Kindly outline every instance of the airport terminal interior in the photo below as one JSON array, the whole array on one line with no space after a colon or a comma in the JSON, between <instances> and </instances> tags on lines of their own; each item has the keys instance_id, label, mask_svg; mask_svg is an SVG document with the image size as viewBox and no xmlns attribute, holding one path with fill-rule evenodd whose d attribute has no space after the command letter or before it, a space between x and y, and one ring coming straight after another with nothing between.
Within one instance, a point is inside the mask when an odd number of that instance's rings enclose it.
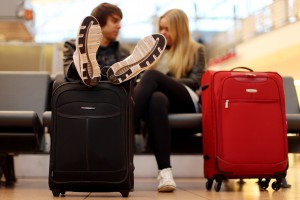
<instances>
[{"instance_id":1,"label":"airport terminal interior","mask_svg":"<svg viewBox=\"0 0 300 200\"><path fill-rule=\"evenodd\" d=\"M159 16L169 9L176 8L182 9L188 15L191 34L193 39L205 45L207 53L208 70L230 70L235 67L247 67L258 72L277 72L283 77L292 77L294 85L296 106L300 114L300 36L300 0L199 0L151 0L147 1L135 0L112 0L107 2L118 5L123 12L122 27L118 38L128 49L133 50L138 40L157 31L157 24ZM63 66L63 45L65 41L76 37L78 25L85 16L90 15L91 10L99 4L105 2L100 0L0 0L0 71L7 72L46 72L54 80L65 73ZM177 184L177 190L171 193L161 193L157 191L157 167L155 159L152 153L148 151L143 135L135 135L134 172L134 190L129 193L128 199L144 200L149 199L172 200L178 199L201 200L230 200L292 200L300 199L300 124L298 129L288 133L289 139L288 155L289 165L287 172L285 186L276 191L272 189L271 185L264 191L258 185L258 179L232 179L224 180L220 191L207 190L207 182L203 171L204 159L202 153L201 133L196 133L193 140L175 142L171 158L174 177ZM63 198L67 200L102 199L125 199L119 192L67 192L59 197L54 197L48 185L50 144L49 126L44 129L44 140L43 151L36 153L27 153L1 152L0 146L0 200L43 200ZM15 179L12 184L8 184L3 169L6 161L6 155L11 159ZM0 126L4 126L5 122L0 122Z\"/></svg>"}]
</instances>

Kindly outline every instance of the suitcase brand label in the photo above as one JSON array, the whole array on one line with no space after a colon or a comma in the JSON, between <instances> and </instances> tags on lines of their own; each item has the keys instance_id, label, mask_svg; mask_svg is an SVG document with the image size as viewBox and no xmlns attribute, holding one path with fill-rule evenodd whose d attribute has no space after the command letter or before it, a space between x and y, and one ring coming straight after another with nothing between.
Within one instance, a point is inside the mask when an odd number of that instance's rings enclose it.
<instances>
[{"instance_id":1,"label":"suitcase brand label","mask_svg":"<svg viewBox=\"0 0 300 200\"><path fill-rule=\"evenodd\" d=\"M81 109L86 110L95 110L96 108L95 107L83 106L82 105Z\"/></svg>"},{"instance_id":2,"label":"suitcase brand label","mask_svg":"<svg viewBox=\"0 0 300 200\"><path fill-rule=\"evenodd\" d=\"M246 92L251 93L257 93L257 89L246 89Z\"/></svg>"}]
</instances>

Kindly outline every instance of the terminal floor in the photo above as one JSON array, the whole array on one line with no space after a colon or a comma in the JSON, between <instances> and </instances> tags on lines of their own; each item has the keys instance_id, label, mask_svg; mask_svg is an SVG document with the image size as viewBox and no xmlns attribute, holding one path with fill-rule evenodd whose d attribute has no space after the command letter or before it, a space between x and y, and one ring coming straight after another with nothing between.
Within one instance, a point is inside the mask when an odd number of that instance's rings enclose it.
<instances>
[{"instance_id":1,"label":"terminal floor","mask_svg":"<svg viewBox=\"0 0 300 200\"><path fill-rule=\"evenodd\" d=\"M160 193L156 191L157 181L155 178L147 178L139 177L135 178L135 187L133 192L130 192L129 197L125 199L150 200L150 199L159 200L210 200L214 199L219 200L283 200L296 200L300 199L300 154L293 154L289 156L290 158L290 166L288 170L287 179L288 183L291 184L291 188L282 188L275 192L271 187L271 183L267 191L261 191L258 186L255 179L245 179L245 184L239 184L237 179L231 179L227 182L223 182L220 192L216 192L213 188L210 192L205 189L206 178L175 178L177 185L177 190L172 193ZM116 192L107 193L93 192L89 193L73 192L66 192L65 196L53 197L52 193L49 189L48 184L46 176L45 178L19 178L13 187L5 187L3 182L0 187L0 200L51 200L55 199L74 200L96 200L94 199L111 200L124 199L118 191Z\"/></svg>"}]
</instances>

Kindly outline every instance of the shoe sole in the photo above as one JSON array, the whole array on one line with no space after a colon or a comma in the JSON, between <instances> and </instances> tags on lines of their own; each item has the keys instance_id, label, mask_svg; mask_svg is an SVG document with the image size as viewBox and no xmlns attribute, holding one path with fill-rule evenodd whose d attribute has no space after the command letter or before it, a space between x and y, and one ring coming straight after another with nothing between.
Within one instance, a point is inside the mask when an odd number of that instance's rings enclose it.
<instances>
[{"instance_id":1,"label":"shoe sole","mask_svg":"<svg viewBox=\"0 0 300 200\"><path fill-rule=\"evenodd\" d=\"M107 74L109 81L115 84L119 84L132 78L150 67L159 59L163 52L166 46L166 40L164 36L160 34L154 34L149 36L148 36L138 42L132 54L124 60L114 64L108 69Z\"/></svg>"},{"instance_id":2,"label":"shoe sole","mask_svg":"<svg viewBox=\"0 0 300 200\"><path fill-rule=\"evenodd\" d=\"M165 186L160 187L162 188L158 188L158 191L161 192L172 192L177 189L176 188L176 187L171 185L167 185Z\"/></svg>"},{"instance_id":3,"label":"shoe sole","mask_svg":"<svg viewBox=\"0 0 300 200\"><path fill-rule=\"evenodd\" d=\"M101 27L100 27L99 23L95 17L91 16L87 16L82 22L78 32L78 39L76 40L77 44L77 46L79 49L79 55L81 71L81 76L84 84L88 86L93 86L97 85L99 81L101 76L100 69L98 63L96 59L96 54L101 42L103 36L102 35Z\"/></svg>"}]
</instances>

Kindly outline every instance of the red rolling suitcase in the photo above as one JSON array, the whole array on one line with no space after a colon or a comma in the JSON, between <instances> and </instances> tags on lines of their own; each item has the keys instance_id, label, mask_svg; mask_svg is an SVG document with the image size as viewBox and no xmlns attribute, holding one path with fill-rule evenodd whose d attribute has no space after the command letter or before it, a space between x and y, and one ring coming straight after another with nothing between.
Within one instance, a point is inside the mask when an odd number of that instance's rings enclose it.
<instances>
[{"instance_id":1,"label":"red rolling suitcase","mask_svg":"<svg viewBox=\"0 0 300 200\"><path fill-rule=\"evenodd\" d=\"M204 175L207 179L206 186L207 190L211 190L214 180L215 182L214 187L215 191L220 191L222 180L233 178L259 178L259 187L263 190L267 189L270 181L273 177L277 180L272 183L272 187L275 191L280 189L282 180L286 175L288 164L287 135L286 127L285 104L282 78L277 72L254 72L248 68L239 67L235 68L230 71L208 71L203 75L201 83L202 87L203 137Z\"/></svg>"}]
</instances>

